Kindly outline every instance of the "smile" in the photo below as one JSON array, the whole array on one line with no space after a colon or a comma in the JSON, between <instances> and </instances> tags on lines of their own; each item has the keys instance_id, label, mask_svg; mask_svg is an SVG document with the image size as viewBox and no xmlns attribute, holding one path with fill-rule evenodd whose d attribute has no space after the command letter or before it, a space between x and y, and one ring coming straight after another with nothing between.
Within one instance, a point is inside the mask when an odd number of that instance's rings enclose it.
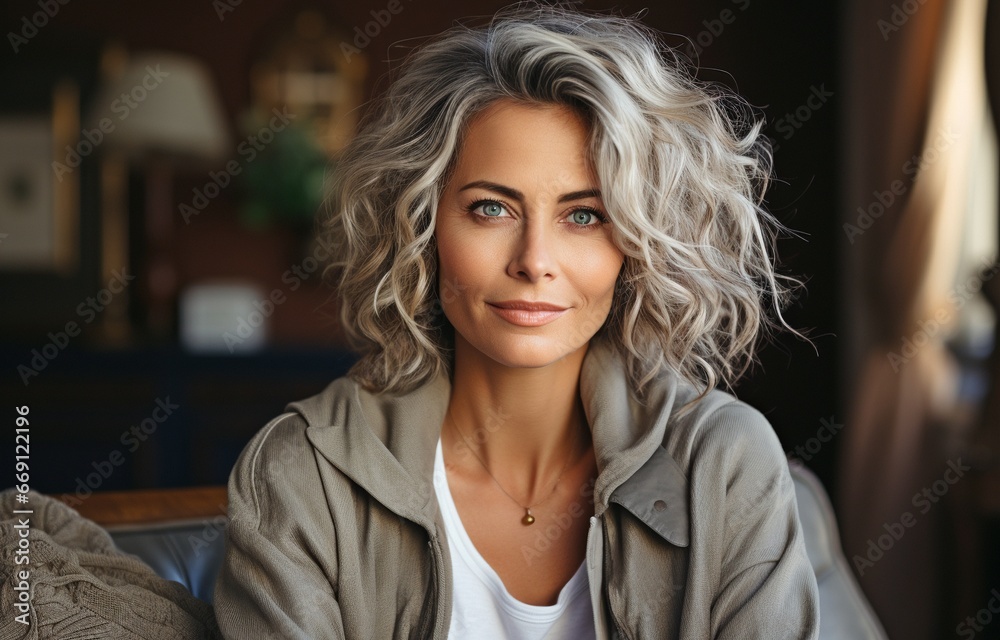
<instances>
[{"instance_id":1,"label":"smile","mask_svg":"<svg viewBox=\"0 0 1000 640\"><path fill-rule=\"evenodd\" d=\"M559 308L552 305L533 305L500 303L506 306L500 306L496 304L487 303L490 308L498 315L512 324L529 327L540 326L550 323L568 311L566 308Z\"/></svg>"}]
</instances>

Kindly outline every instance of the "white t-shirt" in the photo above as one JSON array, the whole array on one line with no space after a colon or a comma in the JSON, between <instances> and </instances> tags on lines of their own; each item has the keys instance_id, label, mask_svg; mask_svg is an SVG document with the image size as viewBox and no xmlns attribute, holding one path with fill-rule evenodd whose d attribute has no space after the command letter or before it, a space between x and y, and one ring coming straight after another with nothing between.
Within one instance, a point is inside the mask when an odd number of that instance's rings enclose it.
<instances>
[{"instance_id":1,"label":"white t-shirt","mask_svg":"<svg viewBox=\"0 0 1000 640\"><path fill-rule=\"evenodd\" d=\"M443 461L442 446L439 439L436 451L434 473L434 486L441 509L452 560L453 586L453 601L449 640L557 640L561 639L588 640L595 638L594 620L585 561L561 590L556 605L540 606L523 603L509 594L498 575L479 553L466 532L456 508L449 488Z\"/></svg>"}]
</instances>

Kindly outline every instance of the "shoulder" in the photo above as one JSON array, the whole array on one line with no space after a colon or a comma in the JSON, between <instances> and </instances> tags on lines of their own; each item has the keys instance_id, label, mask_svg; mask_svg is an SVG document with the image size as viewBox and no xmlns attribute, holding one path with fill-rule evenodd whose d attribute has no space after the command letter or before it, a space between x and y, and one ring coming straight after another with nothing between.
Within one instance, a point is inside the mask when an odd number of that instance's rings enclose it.
<instances>
[{"instance_id":1,"label":"shoulder","mask_svg":"<svg viewBox=\"0 0 1000 640\"><path fill-rule=\"evenodd\" d=\"M252 481L257 481L259 477L270 475L285 465L301 459L301 455L311 447L305 435L307 423L299 413L292 411L286 411L272 419L252 437L241 452L234 469L249 474Z\"/></svg>"},{"instance_id":2,"label":"shoulder","mask_svg":"<svg viewBox=\"0 0 1000 640\"><path fill-rule=\"evenodd\" d=\"M727 393L717 390L710 393L692 413L694 445L701 455L723 455L729 458L744 458L748 455L773 457L784 460L784 455L779 441L769 421L759 410Z\"/></svg>"},{"instance_id":3,"label":"shoulder","mask_svg":"<svg viewBox=\"0 0 1000 640\"><path fill-rule=\"evenodd\" d=\"M719 390L712 390L686 413L682 415L675 413L668 424L666 439L672 442L668 449L685 450L687 455L681 457L721 457L727 459L761 456L784 460L784 454L779 441L769 421L760 411L729 393ZM683 398L685 394L678 394Z\"/></svg>"},{"instance_id":4,"label":"shoulder","mask_svg":"<svg viewBox=\"0 0 1000 640\"><path fill-rule=\"evenodd\" d=\"M748 508L767 501L768 497L792 487L786 456L779 440L767 418L757 409L725 392L714 389L686 415L677 419L672 429L672 453L680 453L681 462L692 485L692 489L717 498L738 501L731 507L737 509Z\"/></svg>"},{"instance_id":5,"label":"shoulder","mask_svg":"<svg viewBox=\"0 0 1000 640\"><path fill-rule=\"evenodd\" d=\"M359 410L359 384L345 375L332 381L323 390L311 396L288 403L284 412L272 419L257 432L244 447L230 475L230 495L244 498L244 506L259 514L264 510L263 505L300 505L304 502L313 502L322 495L320 473L315 446L307 434L310 427L328 427L332 425L343 425L351 412Z\"/></svg>"},{"instance_id":6,"label":"shoulder","mask_svg":"<svg viewBox=\"0 0 1000 640\"><path fill-rule=\"evenodd\" d=\"M345 376L333 380L321 391L311 396L288 403L284 412L272 419L254 435L245 447L236 466L249 472L262 471L281 472L284 466L301 461L301 456L313 448L305 433L309 427L319 427L344 423L343 416L359 403L358 396L359 385L353 380Z\"/></svg>"},{"instance_id":7,"label":"shoulder","mask_svg":"<svg viewBox=\"0 0 1000 640\"><path fill-rule=\"evenodd\" d=\"M230 474L229 483L230 517L244 517L259 520L263 514L271 513L275 505L283 505L288 503L289 498L297 498L297 492L292 489L314 479L316 475L314 463L310 464L312 448L305 435L306 423L302 416L295 412L286 411L271 420L251 438L240 454Z\"/></svg>"}]
</instances>

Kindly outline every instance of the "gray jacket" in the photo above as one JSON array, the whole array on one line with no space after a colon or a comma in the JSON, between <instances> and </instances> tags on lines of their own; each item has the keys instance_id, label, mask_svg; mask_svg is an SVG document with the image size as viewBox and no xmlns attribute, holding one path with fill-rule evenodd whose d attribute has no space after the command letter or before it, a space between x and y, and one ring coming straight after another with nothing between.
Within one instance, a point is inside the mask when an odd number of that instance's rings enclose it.
<instances>
[{"instance_id":1,"label":"gray jacket","mask_svg":"<svg viewBox=\"0 0 1000 640\"><path fill-rule=\"evenodd\" d=\"M688 414L678 418L677 409L696 394L690 386L667 374L654 381L644 404L631 397L621 359L608 347L594 340L584 361L579 385L599 467L585 556L598 638L773 638L818 638L818 590L802 537L793 487L782 447L764 416L722 391L713 391ZM443 375L407 394L370 394L346 377L334 381L319 395L294 403L262 429L244 449L230 477L226 554L215 592L217 619L226 638L435 638L447 638L452 604L451 559L432 483L434 453L450 395L450 379Z\"/></svg>"}]
</instances>

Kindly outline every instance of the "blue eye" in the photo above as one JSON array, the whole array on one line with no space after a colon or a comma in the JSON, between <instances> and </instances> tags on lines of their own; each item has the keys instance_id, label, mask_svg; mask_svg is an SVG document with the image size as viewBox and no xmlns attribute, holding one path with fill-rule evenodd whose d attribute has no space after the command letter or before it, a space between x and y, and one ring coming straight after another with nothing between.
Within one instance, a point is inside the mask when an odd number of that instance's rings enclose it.
<instances>
[{"instance_id":1,"label":"blue eye","mask_svg":"<svg viewBox=\"0 0 1000 640\"><path fill-rule=\"evenodd\" d=\"M491 217L495 217L500 215L503 211L503 206L498 203L494 202L487 202L480 206L484 214Z\"/></svg>"},{"instance_id":2,"label":"blue eye","mask_svg":"<svg viewBox=\"0 0 1000 640\"><path fill-rule=\"evenodd\" d=\"M575 223L582 226L594 226L607 222L607 218L598 211L590 208L582 208L574 211L570 216L570 220Z\"/></svg>"},{"instance_id":3,"label":"blue eye","mask_svg":"<svg viewBox=\"0 0 1000 640\"><path fill-rule=\"evenodd\" d=\"M465 207L468 212L473 213L481 218L498 219L511 216L507 212L507 207L504 203L494 200L485 200L478 200Z\"/></svg>"}]
</instances>

